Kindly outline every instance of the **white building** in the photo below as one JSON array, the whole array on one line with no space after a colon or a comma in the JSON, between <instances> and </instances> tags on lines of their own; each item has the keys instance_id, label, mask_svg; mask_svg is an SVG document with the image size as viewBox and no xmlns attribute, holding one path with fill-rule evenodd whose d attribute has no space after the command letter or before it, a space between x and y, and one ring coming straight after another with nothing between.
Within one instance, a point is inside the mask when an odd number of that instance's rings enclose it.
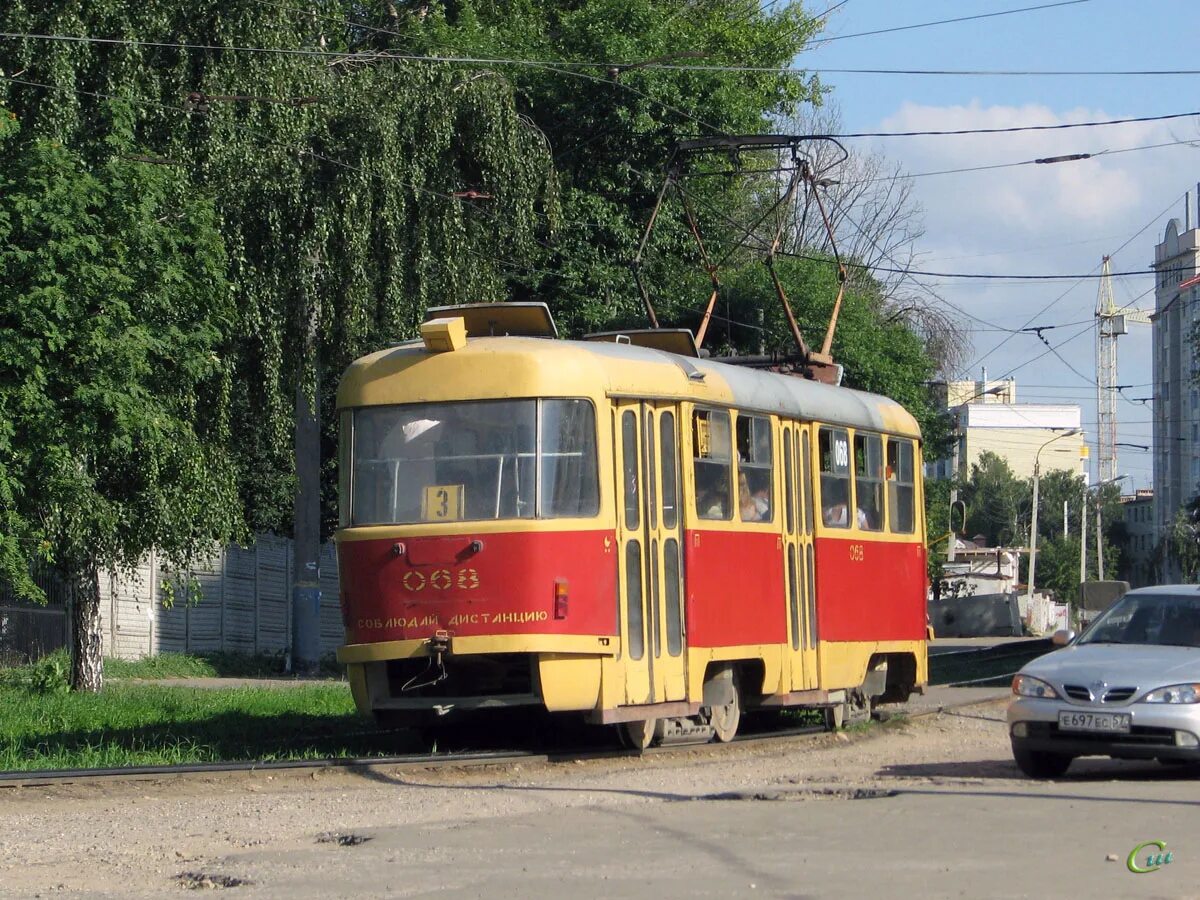
<instances>
[{"instance_id":1,"label":"white building","mask_svg":"<svg viewBox=\"0 0 1200 900\"><path fill-rule=\"evenodd\" d=\"M1086 437L1082 430L1082 417L1079 405L1065 405L1017 403L1016 380L988 381L985 372L979 381L950 382L942 387L942 401L955 419L959 476L965 479L985 451L1004 458L1018 480L1032 478L1035 460L1040 462L1042 473L1057 469L1086 474ZM953 459L935 462L929 469L930 477L947 477L953 472Z\"/></svg>"}]
</instances>

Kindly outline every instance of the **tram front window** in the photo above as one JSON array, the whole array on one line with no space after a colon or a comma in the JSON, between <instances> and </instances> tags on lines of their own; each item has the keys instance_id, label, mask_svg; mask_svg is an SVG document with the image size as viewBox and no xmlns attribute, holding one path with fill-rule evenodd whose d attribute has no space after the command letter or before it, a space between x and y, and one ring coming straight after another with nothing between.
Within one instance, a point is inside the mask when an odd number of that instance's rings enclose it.
<instances>
[{"instance_id":1,"label":"tram front window","mask_svg":"<svg viewBox=\"0 0 1200 900\"><path fill-rule=\"evenodd\" d=\"M353 416L352 525L595 515L598 509L594 411L589 402L575 400L508 400L422 404L357 409ZM539 466L539 422L541 426L541 449ZM539 470L543 481L539 503Z\"/></svg>"}]
</instances>

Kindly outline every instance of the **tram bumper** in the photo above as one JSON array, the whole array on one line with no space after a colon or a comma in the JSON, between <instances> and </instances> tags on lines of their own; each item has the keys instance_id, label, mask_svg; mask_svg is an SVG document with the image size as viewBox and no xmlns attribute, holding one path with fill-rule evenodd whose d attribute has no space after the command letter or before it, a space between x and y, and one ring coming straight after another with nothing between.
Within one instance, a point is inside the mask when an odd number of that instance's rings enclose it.
<instances>
[{"instance_id":1,"label":"tram bumper","mask_svg":"<svg viewBox=\"0 0 1200 900\"><path fill-rule=\"evenodd\" d=\"M337 660L347 666L348 678L357 709L363 714L377 714L387 711L443 715L453 712L539 705L550 711L584 711L596 708L600 698L604 659L615 655L612 639L606 636L536 635L453 636L441 633L430 638L346 645L338 649Z\"/></svg>"}]
</instances>

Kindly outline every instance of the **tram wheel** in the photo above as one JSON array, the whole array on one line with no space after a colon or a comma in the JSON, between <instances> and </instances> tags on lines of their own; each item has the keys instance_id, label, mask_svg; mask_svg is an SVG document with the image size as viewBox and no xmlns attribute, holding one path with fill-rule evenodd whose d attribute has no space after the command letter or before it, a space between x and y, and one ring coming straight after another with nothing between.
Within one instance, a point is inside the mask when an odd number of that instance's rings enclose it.
<instances>
[{"instance_id":1,"label":"tram wheel","mask_svg":"<svg viewBox=\"0 0 1200 900\"><path fill-rule=\"evenodd\" d=\"M721 706L710 707L709 721L713 729L715 740L723 743L731 741L737 732L741 717L740 688L735 671L732 675L732 689L729 701Z\"/></svg>"},{"instance_id":2,"label":"tram wheel","mask_svg":"<svg viewBox=\"0 0 1200 900\"><path fill-rule=\"evenodd\" d=\"M640 752L650 747L656 737L658 719L648 719L622 723L619 727L619 732L622 742L627 748Z\"/></svg>"}]
</instances>

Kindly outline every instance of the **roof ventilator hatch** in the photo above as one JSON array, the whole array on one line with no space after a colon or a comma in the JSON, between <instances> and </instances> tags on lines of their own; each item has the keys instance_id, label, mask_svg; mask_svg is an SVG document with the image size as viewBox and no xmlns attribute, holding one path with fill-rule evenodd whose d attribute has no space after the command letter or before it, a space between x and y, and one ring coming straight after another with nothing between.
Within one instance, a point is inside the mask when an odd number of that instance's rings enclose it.
<instances>
[{"instance_id":1,"label":"roof ventilator hatch","mask_svg":"<svg viewBox=\"0 0 1200 900\"><path fill-rule=\"evenodd\" d=\"M548 305L543 302L531 301L482 303L433 307L426 310L425 319L427 323L436 319L461 318L464 322L467 337L518 336L525 337L558 338L558 332Z\"/></svg>"}]
</instances>

